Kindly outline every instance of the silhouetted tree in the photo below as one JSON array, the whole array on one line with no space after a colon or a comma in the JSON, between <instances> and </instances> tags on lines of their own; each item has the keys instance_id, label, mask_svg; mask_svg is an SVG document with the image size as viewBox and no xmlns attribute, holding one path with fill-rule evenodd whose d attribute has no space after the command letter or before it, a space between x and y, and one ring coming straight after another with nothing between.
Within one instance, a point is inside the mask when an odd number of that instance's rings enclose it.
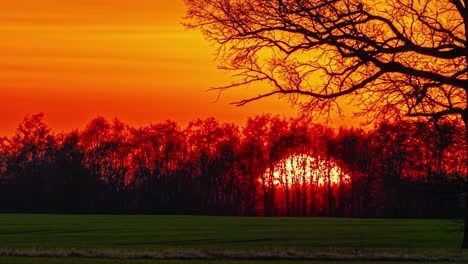
<instances>
[{"instance_id":1,"label":"silhouetted tree","mask_svg":"<svg viewBox=\"0 0 468 264\"><path fill-rule=\"evenodd\" d=\"M132 130L131 143L133 147L131 158L131 166L133 177L132 181L136 189L136 195L139 201L139 206L152 212L183 213L190 205L191 198L190 193L191 178L183 170L187 160L187 151L185 135L177 124L171 121L170 121Z\"/></svg>"},{"instance_id":2,"label":"silhouetted tree","mask_svg":"<svg viewBox=\"0 0 468 264\"><path fill-rule=\"evenodd\" d=\"M57 199L63 203L60 208L60 212L73 212L77 213L88 212L98 212L94 200L102 189L102 187L86 166L85 161L85 154L83 150L79 145L79 134L77 130L65 135L56 153L54 169L57 178L56 181L63 182L60 187L62 191L62 197L57 197Z\"/></svg>"},{"instance_id":3,"label":"silhouetted tree","mask_svg":"<svg viewBox=\"0 0 468 264\"><path fill-rule=\"evenodd\" d=\"M11 202L15 205L14 211L31 211L35 212L52 210L56 205L54 200L50 199L58 189L53 187L54 181L50 172L53 162L53 157L55 150L55 139L47 125L43 121L43 113L25 117L23 121L19 126L15 135L8 141L9 155L7 163L6 174L9 179L14 179L11 183L12 192L16 193L10 198L19 199Z\"/></svg>"},{"instance_id":4,"label":"silhouetted tree","mask_svg":"<svg viewBox=\"0 0 468 264\"><path fill-rule=\"evenodd\" d=\"M99 200L105 204L113 204L113 208L117 210L125 208L125 195L128 177L127 173L129 169L127 165L130 149L127 143L127 132L124 124L116 119L112 124L102 117L98 117L91 121L81 135L81 139L80 143L86 154L86 165L96 180L102 182L102 186L106 187L101 195Z\"/></svg>"},{"instance_id":5,"label":"silhouetted tree","mask_svg":"<svg viewBox=\"0 0 468 264\"><path fill-rule=\"evenodd\" d=\"M184 0L188 8L187 14L188 26L200 29L207 39L218 44L218 57L224 69L234 71L236 76L240 76L240 81L218 89L267 83L271 89L255 97L239 101L240 105L272 95L291 95L293 100L302 104L306 110L330 111L339 108L340 100L351 100L357 103L364 113L385 118L405 116L438 121L443 118L452 116L465 123L464 135L468 138L468 115L467 104L468 82L467 54L468 2L464 0L424 0L420 2L392 0L376 4L359 0L322 0L316 1L294 0ZM466 195L465 210L465 232L463 247L468 247L468 195ZM398 171L399 165L395 163L386 166ZM465 178L467 193L468 182Z\"/></svg>"},{"instance_id":6,"label":"silhouetted tree","mask_svg":"<svg viewBox=\"0 0 468 264\"><path fill-rule=\"evenodd\" d=\"M463 129L459 123L443 121L436 127L423 123L383 123L368 131L343 128L337 131L312 122L309 117L283 118L267 115L251 118L242 129L233 124L219 122L212 118L192 122L184 129L174 122L167 121L140 128L131 128L117 120L110 122L103 118L96 118L82 131L54 134L44 122L42 114L26 116L14 136L0 140L0 212L95 213L126 213L135 212L169 214L263 215L280 216L435 217L455 218L463 216L458 212L462 207L463 192L459 188L466 170L466 153L458 150L467 143L460 133Z\"/></svg>"}]
</instances>

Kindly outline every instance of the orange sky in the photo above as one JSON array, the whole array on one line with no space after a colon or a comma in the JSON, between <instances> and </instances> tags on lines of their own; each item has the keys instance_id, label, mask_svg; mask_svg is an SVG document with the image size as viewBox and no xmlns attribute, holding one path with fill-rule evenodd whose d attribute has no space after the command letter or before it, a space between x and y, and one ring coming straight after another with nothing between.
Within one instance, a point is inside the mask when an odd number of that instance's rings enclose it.
<instances>
[{"instance_id":1,"label":"orange sky","mask_svg":"<svg viewBox=\"0 0 468 264\"><path fill-rule=\"evenodd\" d=\"M286 101L275 98L253 103L243 107L236 107L228 104L249 95L243 90L227 92L216 102L217 93L205 91L210 87L229 84L229 75L217 69L213 54L214 49L203 38L200 33L185 29L181 24L185 9L182 0L163 1L159 0L78 0L74 1L52 0L17 0L3 2L0 11L0 33L2 37L0 44L0 95L3 99L0 105L0 135L11 134L26 114L44 112L48 123L52 128L59 131L82 127L94 117L100 115L110 118L116 117L131 125L143 125L163 120L170 119L183 123L201 117L213 116L222 121L242 122L249 116L264 113L293 115L294 111Z\"/></svg>"}]
</instances>

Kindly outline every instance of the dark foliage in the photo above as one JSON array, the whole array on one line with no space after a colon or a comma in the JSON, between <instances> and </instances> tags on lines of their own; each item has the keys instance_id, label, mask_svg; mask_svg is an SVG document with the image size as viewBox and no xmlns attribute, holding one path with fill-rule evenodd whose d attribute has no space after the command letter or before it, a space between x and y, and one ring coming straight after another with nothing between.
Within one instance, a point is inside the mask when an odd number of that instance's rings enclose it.
<instances>
[{"instance_id":1,"label":"dark foliage","mask_svg":"<svg viewBox=\"0 0 468 264\"><path fill-rule=\"evenodd\" d=\"M103 118L95 118L84 130L54 135L43 121L43 114L26 117L13 137L2 139L0 147L0 212L30 213L125 213L293 216L323 216L423 218L463 218L464 185L467 168L466 142L457 124L446 123L436 126L420 123L381 124L372 130L350 129L332 130L303 118L285 119L267 115L251 118L244 127L219 123L214 118L194 121L184 128L173 122L168 121L141 128L131 128L117 120L110 122Z\"/></svg>"}]
</instances>

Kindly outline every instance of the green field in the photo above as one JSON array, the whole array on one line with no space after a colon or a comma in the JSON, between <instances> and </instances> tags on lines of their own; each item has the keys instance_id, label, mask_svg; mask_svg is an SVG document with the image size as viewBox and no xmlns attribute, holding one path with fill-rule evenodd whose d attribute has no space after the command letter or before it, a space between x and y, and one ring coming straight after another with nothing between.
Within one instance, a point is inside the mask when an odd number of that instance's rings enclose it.
<instances>
[{"instance_id":1,"label":"green field","mask_svg":"<svg viewBox=\"0 0 468 264\"><path fill-rule=\"evenodd\" d=\"M365 252L412 255L417 254L454 255L468 255L468 253L459 249L462 237L462 222L453 220L397 220L363 219L309 218L269 218L235 217L179 216L132 215L0 215L0 250L20 252L64 252L68 251L139 252L187 252L210 251L230 252L234 255L238 252L331 252L342 253ZM55 263L54 259L10 258L2 257L0 263ZM187 263L185 262L153 262L145 260L134 261L128 263ZM79 263L112 263L105 260L86 260ZM59 263L78 263L71 258L64 262ZM190 261L190 263L210 263L205 261ZM123 260L117 263L127 263Z\"/></svg>"},{"instance_id":2,"label":"green field","mask_svg":"<svg viewBox=\"0 0 468 264\"><path fill-rule=\"evenodd\" d=\"M232 217L180 216L128 215L0 215L0 248L29 249L123 249L127 250L200 249L259 250L275 248L282 248L308 250L339 249L377 249L382 250L391 249L456 249L460 246L462 237L462 222L451 220L401 220L355 219L307 218L266 218Z\"/></svg>"},{"instance_id":3,"label":"green field","mask_svg":"<svg viewBox=\"0 0 468 264\"><path fill-rule=\"evenodd\" d=\"M222 260L211 261L201 260L190 261L184 260L161 260L157 261L153 260L116 260L94 259L84 259L70 258L66 259L50 258L0 258L0 264L320 264L324 262L320 261L244 261ZM331 261L326 264L371 264L376 262L341 261ZM435 263L433 262L421 262L384 262L384 264L414 264ZM457 262L437 262L437 264L454 264ZM467 262L459 262L460 264Z\"/></svg>"}]
</instances>

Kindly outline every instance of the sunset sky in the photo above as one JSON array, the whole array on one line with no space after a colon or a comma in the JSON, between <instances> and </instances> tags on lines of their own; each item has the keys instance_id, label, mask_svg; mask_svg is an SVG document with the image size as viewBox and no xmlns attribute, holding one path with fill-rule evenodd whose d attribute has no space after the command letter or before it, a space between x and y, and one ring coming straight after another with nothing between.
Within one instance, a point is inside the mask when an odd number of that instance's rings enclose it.
<instances>
[{"instance_id":1,"label":"sunset sky","mask_svg":"<svg viewBox=\"0 0 468 264\"><path fill-rule=\"evenodd\" d=\"M248 93L244 89L224 93L218 101L216 92L206 92L211 87L230 84L230 74L217 69L217 63L213 61L214 47L204 40L201 33L184 28L181 24L185 8L182 0L169 1L153 0L84 0L74 1L52 0L17 0L3 2L0 11L0 33L2 37L0 44L0 77L2 102L0 135L11 134L25 115L41 112L46 113L46 122L54 129L60 131L83 127L88 121L99 115L109 118L116 117L129 124L138 126L169 119L184 123L193 119L213 116L222 121L243 123L248 116L264 113L291 115L295 113L287 101L274 98L239 107L228 104L246 97Z\"/></svg>"}]
</instances>

